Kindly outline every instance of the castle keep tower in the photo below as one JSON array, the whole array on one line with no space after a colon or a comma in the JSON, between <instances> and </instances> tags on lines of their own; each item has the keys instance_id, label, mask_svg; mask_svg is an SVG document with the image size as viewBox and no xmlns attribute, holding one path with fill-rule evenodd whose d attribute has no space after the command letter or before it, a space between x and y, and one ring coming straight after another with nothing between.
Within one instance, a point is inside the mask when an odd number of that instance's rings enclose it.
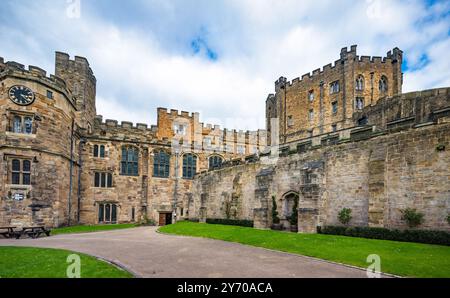
<instances>
[{"instance_id":1,"label":"castle keep tower","mask_svg":"<svg viewBox=\"0 0 450 298\"><path fill-rule=\"evenodd\" d=\"M326 133L338 131L355 125L352 119L353 113L361 110L365 107L375 105L380 98L391 97L402 93L402 51L396 48L388 52L386 57L357 56L356 45L352 45L350 49L342 48L340 55L340 59L335 61L334 65L330 64L326 65L321 69L317 69L310 73L305 74L300 78L296 78L289 83L285 77L280 77L275 83L275 94L270 94L266 101L266 123L269 136L270 134L270 118L278 118L279 123L280 143L295 141Z\"/></svg>"},{"instance_id":2,"label":"castle keep tower","mask_svg":"<svg viewBox=\"0 0 450 298\"><path fill-rule=\"evenodd\" d=\"M81 127L89 130L90 131L93 126L96 113L95 99L96 95L96 79L91 68L87 59L83 57L75 56L74 60L71 60L68 54L60 52L56 52L55 63L55 75L63 79L76 99L76 105L79 112L80 122Z\"/></svg>"}]
</instances>

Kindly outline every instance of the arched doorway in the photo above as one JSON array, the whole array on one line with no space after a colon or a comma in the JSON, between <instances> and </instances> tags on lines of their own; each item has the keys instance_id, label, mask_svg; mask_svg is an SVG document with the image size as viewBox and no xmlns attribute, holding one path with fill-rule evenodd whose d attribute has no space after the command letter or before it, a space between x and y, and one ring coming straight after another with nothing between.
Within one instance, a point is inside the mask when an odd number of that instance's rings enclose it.
<instances>
[{"instance_id":1,"label":"arched doorway","mask_svg":"<svg viewBox=\"0 0 450 298\"><path fill-rule=\"evenodd\" d=\"M297 216L298 218L297 211L298 205L299 195L297 192L293 191L289 191L282 196L281 203L281 212L280 221L282 225L283 229L290 229L291 225L297 225Z\"/></svg>"}]
</instances>

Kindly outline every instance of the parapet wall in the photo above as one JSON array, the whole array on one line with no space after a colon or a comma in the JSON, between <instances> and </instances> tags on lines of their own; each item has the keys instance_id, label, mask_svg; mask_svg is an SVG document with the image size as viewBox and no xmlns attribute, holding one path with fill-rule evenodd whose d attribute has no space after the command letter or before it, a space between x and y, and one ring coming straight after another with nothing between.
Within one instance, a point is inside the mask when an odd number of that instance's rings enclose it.
<instances>
[{"instance_id":1,"label":"parapet wall","mask_svg":"<svg viewBox=\"0 0 450 298\"><path fill-rule=\"evenodd\" d=\"M67 86L63 79L55 75L51 74L48 77L46 71L36 66L30 65L26 69L25 65L19 63L14 61L9 61L5 63L3 58L0 56L0 76L12 76L29 80L39 81L40 83L58 91L65 95L65 96L73 105L75 102L75 100L70 89Z\"/></svg>"}]
</instances>

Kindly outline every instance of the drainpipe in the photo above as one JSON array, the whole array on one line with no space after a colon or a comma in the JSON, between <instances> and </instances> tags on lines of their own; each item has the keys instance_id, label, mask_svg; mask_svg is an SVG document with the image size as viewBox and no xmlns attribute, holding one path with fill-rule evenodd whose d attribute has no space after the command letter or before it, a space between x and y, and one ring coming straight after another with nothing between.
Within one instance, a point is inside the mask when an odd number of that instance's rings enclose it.
<instances>
[{"instance_id":1,"label":"drainpipe","mask_svg":"<svg viewBox=\"0 0 450 298\"><path fill-rule=\"evenodd\" d=\"M178 182L178 170L179 172L178 165L178 161L179 155L178 148L175 148L175 180L174 189L173 204L172 219L172 223L176 223L177 215L177 200Z\"/></svg>"},{"instance_id":2,"label":"drainpipe","mask_svg":"<svg viewBox=\"0 0 450 298\"><path fill-rule=\"evenodd\" d=\"M74 119L72 119L71 131L70 152L70 156L69 175L69 187L68 206L68 224L70 227L71 223L71 208L73 184L73 150L74 144L73 140L74 132Z\"/></svg>"},{"instance_id":3,"label":"drainpipe","mask_svg":"<svg viewBox=\"0 0 450 298\"><path fill-rule=\"evenodd\" d=\"M86 142L86 139L82 138L81 140L80 138L79 149L78 147L79 150L78 155L79 153L79 157L78 164L79 162L78 181L77 200L77 220L78 224L80 223L80 219L81 201L81 182L82 162L82 150L83 146Z\"/></svg>"}]
</instances>

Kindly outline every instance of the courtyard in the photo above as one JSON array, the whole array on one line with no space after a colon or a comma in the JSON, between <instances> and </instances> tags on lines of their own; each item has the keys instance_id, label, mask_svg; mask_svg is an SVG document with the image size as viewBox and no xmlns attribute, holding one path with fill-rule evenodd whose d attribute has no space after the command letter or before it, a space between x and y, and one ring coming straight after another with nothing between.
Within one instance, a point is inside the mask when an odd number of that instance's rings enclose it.
<instances>
[{"instance_id":1,"label":"courtyard","mask_svg":"<svg viewBox=\"0 0 450 298\"><path fill-rule=\"evenodd\" d=\"M0 239L0 252L3 246L39 247L63 249L78 252L108 260L123 267L137 277L231 278L326 277L366 277L366 272L363 270L306 257L234 243L202 238L162 234L157 232L157 227L139 227L90 233L72 234L61 234L49 237L34 239Z\"/></svg>"},{"instance_id":2,"label":"courtyard","mask_svg":"<svg viewBox=\"0 0 450 298\"><path fill-rule=\"evenodd\" d=\"M275 231L259 230L241 227L181 222L163 227L139 227L119 226L113 231L114 225L108 226L112 229L88 233L72 233L73 230L63 230L53 236L34 239L0 239L0 253L4 258L0 263L5 269L0 268L0 274L4 277L23 277L10 266L17 266L18 270L22 267L30 265L47 267L47 273L36 273L36 277L55 277L50 268L55 261L47 263L30 259L31 264L21 264L21 249L44 248L58 249L61 262L55 267L67 266L60 250L74 251L107 261L129 272L136 277L229 278L350 277L362 278L367 277L365 269L369 264L365 262L368 254L378 254L381 258L381 270L394 275L416 277L449 277L450 248L445 246L356 238L340 236L303 234ZM15 256L18 260L16 265L10 262L6 264L6 260ZM108 276L115 276L111 269L107 269ZM37 250L26 253L31 254L42 253ZM87 231L95 231L93 227ZM92 277L102 277L98 274Z\"/></svg>"}]
</instances>

